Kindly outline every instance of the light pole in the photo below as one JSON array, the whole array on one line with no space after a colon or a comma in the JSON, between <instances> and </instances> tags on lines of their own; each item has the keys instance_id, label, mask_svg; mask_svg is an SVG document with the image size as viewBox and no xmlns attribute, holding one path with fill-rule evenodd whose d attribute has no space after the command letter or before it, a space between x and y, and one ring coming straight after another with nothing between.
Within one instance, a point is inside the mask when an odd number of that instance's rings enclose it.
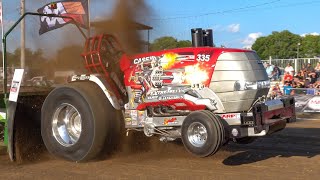
<instances>
[{"instance_id":1,"label":"light pole","mask_svg":"<svg viewBox=\"0 0 320 180\"><path fill-rule=\"evenodd\" d=\"M20 64L21 62L20 68L24 69L25 67L25 20L24 18L21 22L21 51ZM21 0L21 17L25 12L25 0Z\"/></svg>"},{"instance_id":2,"label":"light pole","mask_svg":"<svg viewBox=\"0 0 320 180\"><path fill-rule=\"evenodd\" d=\"M301 44L300 41L297 45L297 57L295 61L295 66L294 64L295 68L295 72L297 73L298 68L298 64L299 52L299 48Z\"/></svg>"},{"instance_id":3,"label":"light pole","mask_svg":"<svg viewBox=\"0 0 320 180\"><path fill-rule=\"evenodd\" d=\"M299 57L299 48L301 44L300 45L300 41L297 45L297 60Z\"/></svg>"}]
</instances>

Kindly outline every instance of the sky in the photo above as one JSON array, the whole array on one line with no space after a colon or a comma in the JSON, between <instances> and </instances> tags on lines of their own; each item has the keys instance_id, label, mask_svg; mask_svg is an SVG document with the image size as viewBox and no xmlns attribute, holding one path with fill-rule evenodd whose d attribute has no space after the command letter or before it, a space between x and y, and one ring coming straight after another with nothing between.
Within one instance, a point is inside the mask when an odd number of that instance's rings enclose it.
<instances>
[{"instance_id":1,"label":"sky","mask_svg":"<svg viewBox=\"0 0 320 180\"><path fill-rule=\"evenodd\" d=\"M320 32L320 24L318 21L320 4L320 0L223 0L203 0L199 1L193 0L146 0L150 14L148 17L143 17L140 21L155 28L150 32L150 37L151 41L162 36L172 36L180 40L191 40L190 29L194 28L213 29L214 43L218 46L222 45L227 47L240 48L250 47L258 37L270 35L273 31L289 30L293 33L301 35L310 34L318 35ZM90 9L90 16L92 21L110 15L115 4L115 0L91 0ZM3 2L5 29L8 29L19 17L19 0L6 0ZM28 28L32 35L26 39L30 42L35 39L37 43L41 41L36 38L39 27L38 18L32 17ZM27 11L34 11L52 1L46 0L26 0ZM54 32L51 32L38 39L43 39L46 41L57 41L61 39L65 40L65 37L57 37ZM13 49L19 42L19 35L17 30L15 35L13 35L10 47Z\"/></svg>"},{"instance_id":2,"label":"sky","mask_svg":"<svg viewBox=\"0 0 320 180\"><path fill-rule=\"evenodd\" d=\"M190 39L190 29L195 27L210 28L214 30L214 41L216 45L224 45L228 47L232 47L241 48L251 46L257 37L270 35L274 31L288 30L296 34L315 33L320 32L320 23L316 22L319 16L320 1L310 0L248 0L225 0L221 1L213 0L190 1L186 0L164 0L158 1L156 0L150 1L151 7L157 7L156 14L163 20L158 20L159 30L155 30L154 36L164 35L168 32L179 39Z\"/></svg>"}]
</instances>

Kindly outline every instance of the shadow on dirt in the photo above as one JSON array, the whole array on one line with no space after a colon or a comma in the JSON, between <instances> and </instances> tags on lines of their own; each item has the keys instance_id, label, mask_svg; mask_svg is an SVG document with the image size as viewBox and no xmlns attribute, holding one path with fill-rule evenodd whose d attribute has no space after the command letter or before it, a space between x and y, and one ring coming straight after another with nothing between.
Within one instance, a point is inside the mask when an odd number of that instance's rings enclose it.
<instances>
[{"instance_id":1,"label":"shadow on dirt","mask_svg":"<svg viewBox=\"0 0 320 180\"><path fill-rule=\"evenodd\" d=\"M234 166L253 163L276 157L283 158L295 156L299 156L311 158L317 155L320 155L320 129L316 128L287 128L282 131L273 135L261 138L251 144L246 145L242 145L231 143L227 146L225 150L237 153L226 158L222 163L226 165Z\"/></svg>"}]
</instances>

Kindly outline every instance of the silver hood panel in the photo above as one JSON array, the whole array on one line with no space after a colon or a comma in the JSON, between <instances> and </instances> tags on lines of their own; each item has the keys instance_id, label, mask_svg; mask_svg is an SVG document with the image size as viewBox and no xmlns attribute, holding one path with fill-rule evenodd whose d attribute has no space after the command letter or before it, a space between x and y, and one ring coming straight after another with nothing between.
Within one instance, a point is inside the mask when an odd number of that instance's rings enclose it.
<instances>
[{"instance_id":1,"label":"silver hood panel","mask_svg":"<svg viewBox=\"0 0 320 180\"><path fill-rule=\"evenodd\" d=\"M237 71L229 71L215 70L211 81L216 82L236 80L256 81L259 81L268 80L268 78L265 70L255 70Z\"/></svg>"},{"instance_id":2,"label":"silver hood panel","mask_svg":"<svg viewBox=\"0 0 320 180\"><path fill-rule=\"evenodd\" d=\"M261 70L265 70L263 66L261 67L262 66L255 61L257 60L251 60L233 61L219 60L218 62L217 60L216 66L215 68L220 71L238 71Z\"/></svg>"},{"instance_id":3,"label":"silver hood panel","mask_svg":"<svg viewBox=\"0 0 320 180\"><path fill-rule=\"evenodd\" d=\"M257 98L267 94L269 89L267 88L254 90L234 91L234 86L236 81L248 81L252 82L263 81L269 80L265 69L256 53L252 51L253 52L232 52L222 53L219 57L216 64L215 70L212 77L210 87L216 94L222 102L226 112L235 112L246 111L250 108L253 103Z\"/></svg>"}]
</instances>

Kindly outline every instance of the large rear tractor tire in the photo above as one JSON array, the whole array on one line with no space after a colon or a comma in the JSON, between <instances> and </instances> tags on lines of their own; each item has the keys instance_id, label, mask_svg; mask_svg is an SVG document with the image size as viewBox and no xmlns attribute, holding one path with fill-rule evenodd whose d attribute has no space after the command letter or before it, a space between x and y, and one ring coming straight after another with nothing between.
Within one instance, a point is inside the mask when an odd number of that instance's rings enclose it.
<instances>
[{"instance_id":1,"label":"large rear tractor tire","mask_svg":"<svg viewBox=\"0 0 320 180\"><path fill-rule=\"evenodd\" d=\"M111 120L116 118L115 111L104 94L96 84L89 82L74 82L55 89L48 95L42 107L41 118L41 132L44 143L49 152L54 155L67 160L79 162L91 160L97 157L103 149L106 143L112 142Z\"/></svg>"},{"instance_id":2,"label":"large rear tractor tire","mask_svg":"<svg viewBox=\"0 0 320 180\"><path fill-rule=\"evenodd\" d=\"M197 156L202 157L206 157L215 154L223 144L225 137L225 133L223 125L217 116L212 113L208 111L197 111L188 115L184 121L182 125L181 134L182 132L182 140L185 147L189 152Z\"/></svg>"}]
</instances>

